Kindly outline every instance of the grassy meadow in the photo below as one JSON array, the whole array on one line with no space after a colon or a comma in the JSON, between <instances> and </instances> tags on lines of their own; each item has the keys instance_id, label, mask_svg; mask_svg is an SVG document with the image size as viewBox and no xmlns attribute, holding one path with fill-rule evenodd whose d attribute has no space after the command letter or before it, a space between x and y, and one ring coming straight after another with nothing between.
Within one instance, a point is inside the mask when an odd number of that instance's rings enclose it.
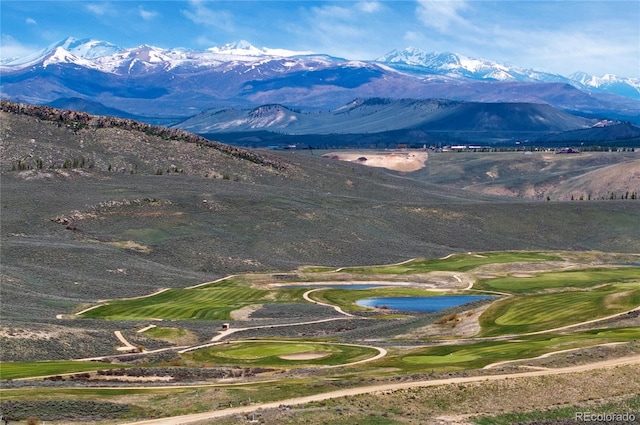
<instances>
[{"instance_id":1,"label":"grassy meadow","mask_svg":"<svg viewBox=\"0 0 640 425\"><path fill-rule=\"evenodd\" d=\"M586 289L601 285L618 282L640 282L640 267L610 267L608 268L594 268L530 274L526 276L510 276L487 279L480 279L474 285L475 289L491 290L517 294L533 293L552 290Z\"/></svg>"},{"instance_id":2,"label":"grassy meadow","mask_svg":"<svg viewBox=\"0 0 640 425\"><path fill-rule=\"evenodd\" d=\"M124 368L129 366L97 362L75 361L44 361L42 362L3 362L0 366L0 379L4 380L46 376L75 373L90 372L100 370Z\"/></svg>"},{"instance_id":3,"label":"grassy meadow","mask_svg":"<svg viewBox=\"0 0 640 425\"><path fill-rule=\"evenodd\" d=\"M496 362L531 358L556 351L575 349L601 344L634 341L640 339L640 328L620 328L618 329L599 329L567 335L552 334L536 335L521 337L517 340L503 341L486 341L456 345L450 345L418 349L400 357L400 361L409 370L464 370L477 369Z\"/></svg>"},{"instance_id":4,"label":"grassy meadow","mask_svg":"<svg viewBox=\"0 0 640 425\"><path fill-rule=\"evenodd\" d=\"M458 254L440 259L419 259L396 265L346 268L305 268L300 283L321 283L339 272L339 279L359 282L380 281L380 276L403 276L403 286L372 286L366 289L322 288L309 295L314 301L329 304L312 306L332 312L331 306L338 306L357 317L342 317L330 325L321 321L316 328L280 322L267 315L273 328L250 316L266 306L281 315L294 305L302 309L306 302L302 296L310 287L282 285L281 274L239 275L189 288L171 289L136 298L110 300L81 314L79 319L107 320L140 328L152 318L155 325L126 335L140 341L146 337L166 346L203 344L203 336L188 324L231 319L235 310L247 308L253 312L242 322L232 322L232 327L258 327L244 336L242 331L219 343L133 364L74 362L4 362L1 367L2 379L18 379L48 375L81 374L85 377L100 370L135 366L158 371L182 370L214 371L226 368L234 378L234 384L204 378L182 389L82 388L82 409L98 412L99 417L130 418L172 416L324 392L374 382L387 382L410 377L446 377L452 374L496 373L482 368L495 363L518 366L538 357L559 352L576 352L608 346L621 347L621 352L633 351L640 339L640 326L626 325L604 327L555 329L629 311L640 306L639 267L584 267L564 271L567 259L560 252L486 252L475 254ZM485 291L504 293L478 312L478 331L472 337L457 341L455 336L404 339L397 343L390 337L377 335L376 329L397 329L397 335L420 326L456 327L458 319L471 320L465 305L446 316L456 319L443 321L438 313L426 314L398 311L370 314L370 309L355 305L357 300L366 298L405 297L487 293ZM72 401L77 399L76 389L62 387L58 389L18 388L5 392L11 404L6 409L30 408L53 416L77 410ZM472 290L436 290L410 284L411 277L431 272L458 272L475 281ZM353 416L364 424L398 423L383 420L396 410L392 407L379 415ZM374 327L359 336L357 345L343 332L355 329L366 323ZM495 277L487 278L485 266L498 265ZM291 331L278 339L272 329L285 329L291 324ZM387 351L385 356L369 362L383 350L375 346L384 346ZM257 376L245 382L242 378L249 370ZM220 330L209 327L208 340ZM504 421L515 416L499 415L495 420ZM304 315L298 320L308 322L313 317ZM478 418L482 424L491 418Z\"/></svg>"},{"instance_id":5,"label":"grassy meadow","mask_svg":"<svg viewBox=\"0 0 640 425\"><path fill-rule=\"evenodd\" d=\"M640 287L636 284L613 284L586 291L570 291L551 293L536 294L528 296L516 296L500 300L491 305L480 317L481 336L491 336L537 332L558 328L600 318L634 309L640 305Z\"/></svg>"},{"instance_id":6,"label":"grassy meadow","mask_svg":"<svg viewBox=\"0 0 640 425\"><path fill-rule=\"evenodd\" d=\"M401 263L401 264L370 267L349 267L341 268L341 271L364 275L375 274L404 274L408 275L436 271L452 271L465 272L482 265L491 264L522 262L549 261L559 260L560 258L552 254L539 252L481 252L472 254L455 254L439 259L417 259Z\"/></svg>"},{"instance_id":7,"label":"grassy meadow","mask_svg":"<svg viewBox=\"0 0 640 425\"><path fill-rule=\"evenodd\" d=\"M172 289L148 296L134 299L111 300L97 307L82 313L81 317L117 320L138 320L153 319L182 320L228 320L232 311L251 304L275 302L284 302L302 300L299 289L272 291L253 288L243 282L236 279L228 279L219 282L187 289Z\"/></svg>"},{"instance_id":8,"label":"grassy meadow","mask_svg":"<svg viewBox=\"0 0 640 425\"><path fill-rule=\"evenodd\" d=\"M235 366L286 367L333 366L351 363L369 358L378 354L377 350L368 347L314 342L285 342L255 341L253 342L237 342L230 344L223 344L180 354L187 364L195 364L200 367L216 365Z\"/></svg>"}]
</instances>

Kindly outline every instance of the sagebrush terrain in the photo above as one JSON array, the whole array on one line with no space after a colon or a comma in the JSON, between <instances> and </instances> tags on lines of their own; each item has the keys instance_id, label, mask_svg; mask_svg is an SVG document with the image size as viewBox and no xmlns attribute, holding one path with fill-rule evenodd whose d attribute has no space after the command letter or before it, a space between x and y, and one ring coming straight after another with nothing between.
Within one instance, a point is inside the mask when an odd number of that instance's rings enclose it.
<instances>
[{"instance_id":1,"label":"sagebrush terrain","mask_svg":"<svg viewBox=\"0 0 640 425\"><path fill-rule=\"evenodd\" d=\"M376 339L398 351L376 366L360 366L351 372L319 374L312 364L289 375L278 368L301 360L262 361L251 346L239 346L231 353L218 352L197 360L177 357L172 350L129 359L167 369L169 376L192 368L194 381L286 375L280 393L256 390L204 390L206 405L193 400L193 389L184 390L172 401L158 394L142 398L137 407L98 417L135 418L189 413L257 397L253 391L259 391L263 401L369 383L428 377L430 371L419 365L435 353L404 352L432 337L436 320L442 320L439 337L472 336L480 325L488 337L504 334L507 326L520 326L522 304L511 303L512 311L496 327L478 317L503 317L483 303L439 314L402 314L385 310L358 312L363 318L343 317L321 303L353 308L347 296L331 290L309 295L316 304L303 300L304 289L274 289L271 285L312 280L379 280L439 285L448 291L462 291L472 282L480 289L520 295L511 281L497 279L563 271L565 267L589 270L589 276L598 276L595 265L627 267L602 287L586 277L579 290L564 296L550 275L529 296L555 304L590 305L580 322L629 311L638 304L636 267L640 250L640 210L636 152L608 152L566 156L543 153L432 153L422 171L404 173L323 158L316 152L268 152L226 147L189 135L119 120L111 122L46 108L47 113L2 112L1 147L1 358L4 362L74 359L119 354L116 330L137 350L150 351L170 347L208 343L225 320L233 331L248 321L267 327L240 332L241 338L304 339L309 345L266 347L275 353L317 355L322 352L326 363L357 360L370 354L355 348L325 348L321 342L359 342ZM159 316L104 318L98 308L80 318L74 314L103 300L143 296L168 288L186 288L234 274L245 276L227 283L243 289L239 299L230 291L192 301L227 299L216 318L187 318L174 311L176 323L166 320L152 333L138 332ZM569 331L569 336L525 337L509 353L540 353L568 345L589 360L599 359L594 344L616 343L602 358L618 358L637 353L637 313ZM368 395L347 402L317 406L318 418L355 417L359 423L410 423L406 412L378 409L372 418L355 410L367 407ZM363 267L468 252L478 253L450 259L473 268L473 276L442 261L434 269L400 273L392 267L393 276ZM47 400L48 390L14 382L13 400ZM610 392L584 395L625 406L638 404L613 388ZM128 404L116 391L111 395L83 393L86 398ZM403 372L396 376L394 370L403 357L421 359ZM464 377L482 366L457 352L473 369L449 368ZM443 405L413 413L420 415L459 411ZM637 377L618 380L637 395ZM531 326L519 332L547 331L546 324ZM567 320L559 308L551 326ZM198 375L212 366L218 378ZM510 411L537 407L513 403ZM97 411L109 411L113 405L92 406ZM335 267L364 266L335 273ZM216 369L223 357L236 359ZM572 403L569 390L559 403ZM433 371L438 377L447 377L447 369ZM293 423L303 420L295 415L286 419ZM273 327L302 322L300 327ZM399 350L392 338L402 336ZM500 413L477 407L478 413ZM232 367L243 357L242 369ZM495 387L489 399L504 389ZM528 393L518 386L516 394Z\"/></svg>"}]
</instances>

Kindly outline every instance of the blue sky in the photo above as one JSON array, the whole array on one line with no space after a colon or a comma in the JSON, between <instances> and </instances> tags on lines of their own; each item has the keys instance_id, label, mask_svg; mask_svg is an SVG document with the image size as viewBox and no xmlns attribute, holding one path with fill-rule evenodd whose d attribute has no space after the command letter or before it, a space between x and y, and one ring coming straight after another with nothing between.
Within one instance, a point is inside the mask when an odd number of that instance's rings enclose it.
<instances>
[{"instance_id":1,"label":"blue sky","mask_svg":"<svg viewBox=\"0 0 640 425\"><path fill-rule=\"evenodd\" d=\"M509 64L568 75L579 70L600 76L607 73L630 77L640 77L640 1L576 1L554 0L496 1L478 0L456 1L437 0L337 1L330 2L297 0L262 1L149 1L143 0L61 1L1 0L0 5L1 54L3 58L25 55L70 36L108 41L123 47L133 47L144 44L165 48L180 47L200 50L244 39L258 47L281 48L327 54L352 59L375 59L392 50L413 46L428 52L450 51L475 58L486 58Z\"/></svg>"}]
</instances>

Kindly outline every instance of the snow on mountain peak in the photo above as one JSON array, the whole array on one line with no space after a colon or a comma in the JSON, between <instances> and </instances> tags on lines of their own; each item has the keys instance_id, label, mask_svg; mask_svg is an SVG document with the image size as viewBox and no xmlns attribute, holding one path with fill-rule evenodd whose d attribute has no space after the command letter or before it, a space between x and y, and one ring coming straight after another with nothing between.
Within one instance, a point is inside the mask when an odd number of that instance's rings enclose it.
<instances>
[{"instance_id":1,"label":"snow on mountain peak","mask_svg":"<svg viewBox=\"0 0 640 425\"><path fill-rule=\"evenodd\" d=\"M72 63L82 65L87 67L91 65L90 61L76 56L63 47L59 46L54 49L46 58L42 63L43 67L47 68L46 67L52 64L63 63Z\"/></svg>"},{"instance_id":2,"label":"snow on mountain peak","mask_svg":"<svg viewBox=\"0 0 640 425\"><path fill-rule=\"evenodd\" d=\"M214 47L207 49L210 53L235 56L241 56L258 57L262 56L281 57L288 57L302 55L308 55L314 53L309 51L294 51L283 49L273 49L264 47L260 49L254 46L246 40L239 40L241 41L226 44L220 47Z\"/></svg>"},{"instance_id":3,"label":"snow on mountain peak","mask_svg":"<svg viewBox=\"0 0 640 425\"><path fill-rule=\"evenodd\" d=\"M63 47L76 56L88 59L95 59L106 56L112 55L121 51L123 49L111 43L92 39L84 39L80 40L70 37L57 44L57 46Z\"/></svg>"}]
</instances>

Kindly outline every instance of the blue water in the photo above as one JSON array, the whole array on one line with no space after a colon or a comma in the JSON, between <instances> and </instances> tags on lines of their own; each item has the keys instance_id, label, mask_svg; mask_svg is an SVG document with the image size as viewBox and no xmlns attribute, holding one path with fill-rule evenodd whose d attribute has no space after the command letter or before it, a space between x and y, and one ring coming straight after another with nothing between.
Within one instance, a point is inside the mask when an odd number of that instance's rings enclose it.
<instances>
[{"instance_id":1,"label":"blue water","mask_svg":"<svg viewBox=\"0 0 640 425\"><path fill-rule=\"evenodd\" d=\"M434 312L448 308L454 307L475 301L493 298L492 296L469 296L465 295L459 296L452 296L413 297L393 297L373 298L358 300L355 304L365 307L375 307L380 308L384 307L395 310L404 311Z\"/></svg>"}]
</instances>

